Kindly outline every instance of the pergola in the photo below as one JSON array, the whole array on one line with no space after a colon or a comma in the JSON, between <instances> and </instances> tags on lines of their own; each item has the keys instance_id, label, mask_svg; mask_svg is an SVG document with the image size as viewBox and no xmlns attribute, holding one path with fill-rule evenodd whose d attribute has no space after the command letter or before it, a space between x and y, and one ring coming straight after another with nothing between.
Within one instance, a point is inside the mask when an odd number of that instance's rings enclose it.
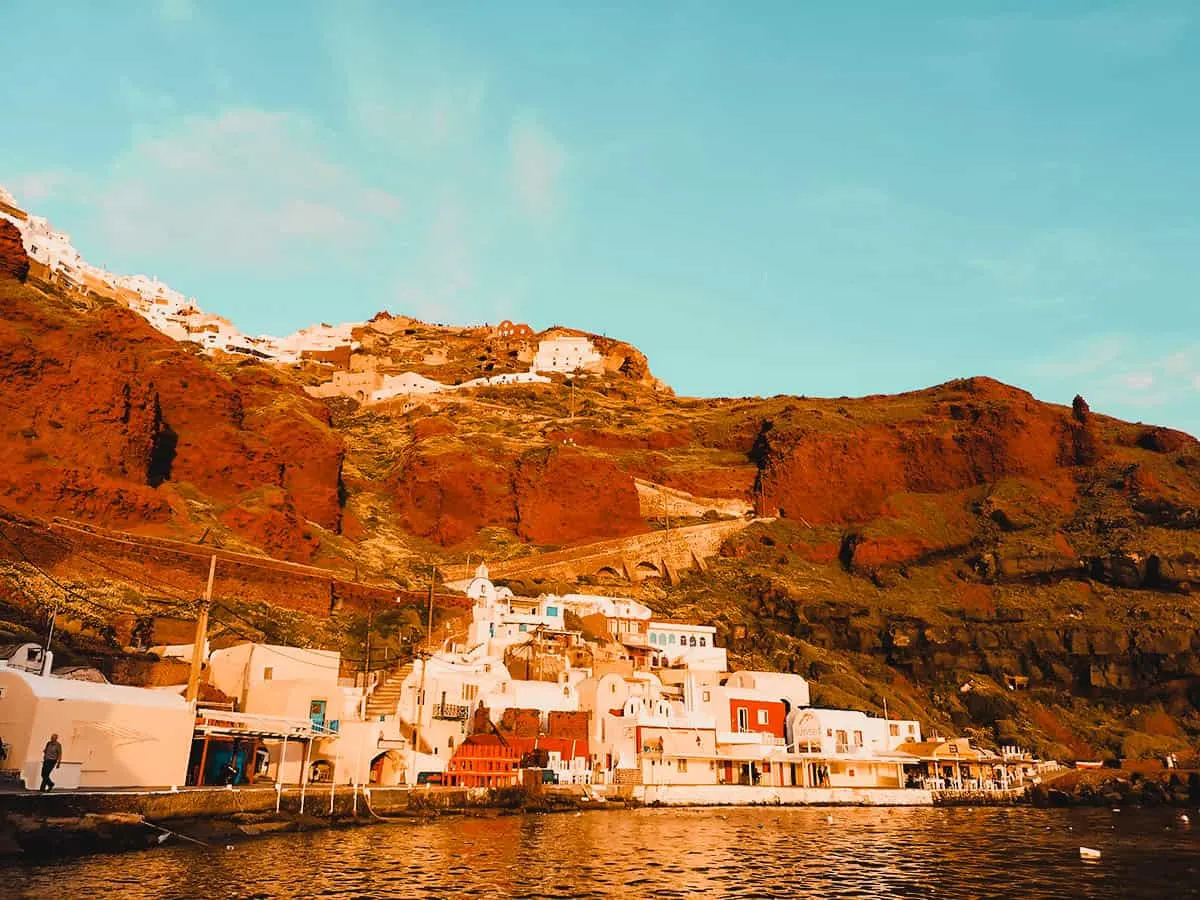
<instances>
[{"instance_id":1,"label":"pergola","mask_svg":"<svg viewBox=\"0 0 1200 900\"><path fill-rule=\"evenodd\" d=\"M189 764L188 784L202 785L214 783L214 779L208 778L209 751L213 744L223 747L229 743L235 747L240 742L248 742L247 760L255 760L260 747L267 742L277 742L282 744L273 780L281 784L287 743L293 740L305 746L304 761L299 774L301 783L307 782L307 764L314 739L337 737L337 733L315 728L310 720L257 715L201 708L197 712L193 736L193 759L196 754L196 744L200 745L198 765Z\"/></svg>"}]
</instances>

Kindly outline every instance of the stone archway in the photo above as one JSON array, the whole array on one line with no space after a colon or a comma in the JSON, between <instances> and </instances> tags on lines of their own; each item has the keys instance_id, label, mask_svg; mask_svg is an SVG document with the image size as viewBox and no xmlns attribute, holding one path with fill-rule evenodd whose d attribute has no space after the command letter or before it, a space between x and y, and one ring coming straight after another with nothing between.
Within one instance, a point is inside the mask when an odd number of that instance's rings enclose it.
<instances>
[{"instance_id":1,"label":"stone archway","mask_svg":"<svg viewBox=\"0 0 1200 900\"><path fill-rule=\"evenodd\" d=\"M406 783L406 769L401 755L395 750L387 750L374 757L371 761L369 779L371 785L388 786Z\"/></svg>"},{"instance_id":2,"label":"stone archway","mask_svg":"<svg viewBox=\"0 0 1200 900\"><path fill-rule=\"evenodd\" d=\"M620 571L616 568L612 566L604 566L596 571L596 579L602 583L624 583L626 580Z\"/></svg>"}]
</instances>

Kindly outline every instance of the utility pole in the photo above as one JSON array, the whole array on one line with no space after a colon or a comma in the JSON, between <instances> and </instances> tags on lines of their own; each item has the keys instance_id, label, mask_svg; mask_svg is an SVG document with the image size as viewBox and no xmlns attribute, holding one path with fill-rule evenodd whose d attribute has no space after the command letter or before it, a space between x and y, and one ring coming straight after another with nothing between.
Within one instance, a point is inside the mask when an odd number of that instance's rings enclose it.
<instances>
[{"instance_id":1,"label":"utility pole","mask_svg":"<svg viewBox=\"0 0 1200 900\"><path fill-rule=\"evenodd\" d=\"M201 603L197 620L193 648L193 652L186 695L186 701L190 704L195 704L198 696L199 678L203 661L204 647L207 631L209 614L211 606L217 556L213 554L211 558L207 582L204 597Z\"/></svg>"},{"instance_id":2,"label":"utility pole","mask_svg":"<svg viewBox=\"0 0 1200 900\"><path fill-rule=\"evenodd\" d=\"M58 612L58 600L55 601L50 614L48 632L45 643L43 648L41 669L39 674L43 676L49 675L51 670L50 663L51 644L55 628L57 612Z\"/></svg>"},{"instance_id":3,"label":"utility pole","mask_svg":"<svg viewBox=\"0 0 1200 900\"><path fill-rule=\"evenodd\" d=\"M413 784L416 785L417 771L417 756L419 752L419 746L425 699L425 682L429 655L426 651L418 654L421 660L421 674L417 698L417 708L412 735L413 749Z\"/></svg>"},{"instance_id":4,"label":"utility pole","mask_svg":"<svg viewBox=\"0 0 1200 900\"><path fill-rule=\"evenodd\" d=\"M362 687L367 688L367 684L371 679L371 627L374 622L374 600L367 601L367 641L366 654L362 660Z\"/></svg>"},{"instance_id":5,"label":"utility pole","mask_svg":"<svg viewBox=\"0 0 1200 900\"><path fill-rule=\"evenodd\" d=\"M427 623L426 644L426 650L431 652L431 638L433 618L433 610L434 590L436 574L436 566L431 561L430 568L430 579L428 595Z\"/></svg>"}]
</instances>

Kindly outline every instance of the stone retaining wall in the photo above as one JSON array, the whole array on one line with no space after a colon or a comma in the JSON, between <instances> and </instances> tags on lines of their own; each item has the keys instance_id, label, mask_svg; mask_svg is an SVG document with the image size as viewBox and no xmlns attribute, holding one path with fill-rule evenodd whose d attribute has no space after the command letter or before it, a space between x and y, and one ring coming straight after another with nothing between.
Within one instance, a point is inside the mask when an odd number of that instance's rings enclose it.
<instances>
[{"instance_id":1,"label":"stone retaining wall","mask_svg":"<svg viewBox=\"0 0 1200 900\"><path fill-rule=\"evenodd\" d=\"M649 785L635 790L635 797L647 804L657 803L669 806L765 805L877 806L933 806L932 792L925 790L875 788L814 788L725 785Z\"/></svg>"}]
</instances>

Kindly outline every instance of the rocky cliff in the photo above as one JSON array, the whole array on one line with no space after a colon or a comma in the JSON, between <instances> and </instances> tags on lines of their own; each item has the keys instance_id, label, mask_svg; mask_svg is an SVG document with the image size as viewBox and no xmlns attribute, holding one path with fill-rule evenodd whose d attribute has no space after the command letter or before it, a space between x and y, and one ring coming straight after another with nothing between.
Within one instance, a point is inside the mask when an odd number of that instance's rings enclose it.
<instances>
[{"instance_id":1,"label":"rocky cliff","mask_svg":"<svg viewBox=\"0 0 1200 900\"><path fill-rule=\"evenodd\" d=\"M742 662L798 670L817 678L821 701L906 711L993 742L1029 738L1047 752L1085 754L1185 742L1200 731L1200 647L1193 594L1200 585L1200 443L1184 433L1119 421L1089 410L1082 397L1071 407L1051 405L988 378L970 378L902 395L830 400L792 397L700 400L674 397L653 379L642 355L625 343L599 341L607 372L578 381L482 387L363 406L350 399L313 400L302 388L329 375L319 362L280 367L252 359L210 360L154 331L139 317L111 302L25 283L22 248L0 231L0 508L15 515L67 518L191 542L204 540L376 579L420 582L430 560L497 559L689 523L640 500L635 478L700 497L738 499L777 519L730 538L715 563L675 584L622 585L667 612L713 619ZM518 364L530 346L489 332L446 329L386 316L357 331L360 349L346 361L359 372L390 364L465 380ZM1149 705L1170 718L1174 732L1152 735L1128 724ZM143 577L168 577L144 560ZM285 606L288 590L272 587Z\"/></svg>"}]
</instances>

